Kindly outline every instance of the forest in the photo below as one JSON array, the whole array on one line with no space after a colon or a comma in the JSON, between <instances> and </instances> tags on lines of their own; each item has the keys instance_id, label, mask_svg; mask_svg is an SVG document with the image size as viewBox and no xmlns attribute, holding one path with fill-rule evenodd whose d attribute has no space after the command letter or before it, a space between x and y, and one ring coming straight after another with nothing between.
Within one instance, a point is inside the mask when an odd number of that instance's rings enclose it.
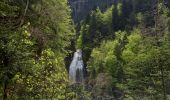
<instances>
[{"instance_id":1,"label":"forest","mask_svg":"<svg viewBox=\"0 0 170 100\"><path fill-rule=\"evenodd\" d=\"M74 1L74 3L82 1L86 1L88 0L0 0L0 100L170 100L170 0L92 0L95 7L85 8L93 5L88 2L83 9L77 9L82 6L78 4L76 11L70 2Z\"/></svg>"}]
</instances>

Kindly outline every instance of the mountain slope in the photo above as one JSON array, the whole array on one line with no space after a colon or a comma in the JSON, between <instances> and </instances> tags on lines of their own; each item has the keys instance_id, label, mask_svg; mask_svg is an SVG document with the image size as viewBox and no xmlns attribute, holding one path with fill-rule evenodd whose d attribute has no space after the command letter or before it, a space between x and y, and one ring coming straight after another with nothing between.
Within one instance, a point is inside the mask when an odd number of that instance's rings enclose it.
<instances>
[{"instance_id":1,"label":"mountain slope","mask_svg":"<svg viewBox=\"0 0 170 100\"><path fill-rule=\"evenodd\" d=\"M118 0L69 0L69 3L72 10L72 15L75 22L75 23L79 22L87 16L91 11L97 7L101 8L103 10L107 8L113 4L113 3L117 1Z\"/></svg>"}]
</instances>

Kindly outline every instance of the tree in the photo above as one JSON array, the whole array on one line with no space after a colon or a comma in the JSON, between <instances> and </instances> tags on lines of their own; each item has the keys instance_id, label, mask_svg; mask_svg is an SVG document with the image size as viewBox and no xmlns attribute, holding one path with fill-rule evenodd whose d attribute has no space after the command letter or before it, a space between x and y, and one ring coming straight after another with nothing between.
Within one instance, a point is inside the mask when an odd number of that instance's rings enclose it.
<instances>
[{"instance_id":1,"label":"tree","mask_svg":"<svg viewBox=\"0 0 170 100\"><path fill-rule=\"evenodd\" d=\"M12 99L21 99L25 100L30 99L66 99L65 92L66 86L68 83L67 78L67 74L64 63L64 58L68 52L68 50L64 48L69 47L71 38L74 36L74 29L72 21L70 16L70 12L69 8L67 4L67 0L62 1L58 0L47 1L43 0L36 0L38 1L30 0L22 1L18 0L14 1L2 0L4 1L0 1L0 5L2 8L0 11L0 18L1 16L0 25L0 39L1 37L0 46L0 80L1 80L0 87L0 96L3 100Z\"/></svg>"}]
</instances>

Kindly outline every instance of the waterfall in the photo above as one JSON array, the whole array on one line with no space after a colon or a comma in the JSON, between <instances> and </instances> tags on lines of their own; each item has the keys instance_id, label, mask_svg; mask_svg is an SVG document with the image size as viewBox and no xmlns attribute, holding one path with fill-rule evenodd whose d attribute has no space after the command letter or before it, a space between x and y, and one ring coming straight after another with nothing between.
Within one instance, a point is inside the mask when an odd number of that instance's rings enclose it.
<instances>
[{"instance_id":1,"label":"waterfall","mask_svg":"<svg viewBox=\"0 0 170 100\"><path fill-rule=\"evenodd\" d=\"M84 79L83 72L83 66L84 66L82 58L82 51L78 49L74 54L73 60L72 61L70 65L69 72L69 78L71 83L78 83L76 82L80 83L83 83Z\"/></svg>"}]
</instances>

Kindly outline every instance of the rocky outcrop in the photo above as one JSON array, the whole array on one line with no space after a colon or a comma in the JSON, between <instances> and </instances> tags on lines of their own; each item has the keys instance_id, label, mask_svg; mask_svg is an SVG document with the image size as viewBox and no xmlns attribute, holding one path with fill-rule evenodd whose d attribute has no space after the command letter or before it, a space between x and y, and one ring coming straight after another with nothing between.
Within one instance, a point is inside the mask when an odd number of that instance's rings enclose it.
<instances>
[{"instance_id":1,"label":"rocky outcrop","mask_svg":"<svg viewBox=\"0 0 170 100\"><path fill-rule=\"evenodd\" d=\"M95 100L105 100L105 99L109 100L113 100L114 98L112 92L112 87L111 89L112 85L112 78L109 74L105 73L100 73L96 78L95 84L94 84L92 92L93 95Z\"/></svg>"},{"instance_id":2,"label":"rocky outcrop","mask_svg":"<svg viewBox=\"0 0 170 100\"><path fill-rule=\"evenodd\" d=\"M91 97L92 95L93 100L123 100L124 96L124 93L117 88L113 85L113 78L110 74L106 73L99 73L95 79L88 79L88 81L86 85L87 86L86 89L91 92Z\"/></svg>"}]
</instances>

